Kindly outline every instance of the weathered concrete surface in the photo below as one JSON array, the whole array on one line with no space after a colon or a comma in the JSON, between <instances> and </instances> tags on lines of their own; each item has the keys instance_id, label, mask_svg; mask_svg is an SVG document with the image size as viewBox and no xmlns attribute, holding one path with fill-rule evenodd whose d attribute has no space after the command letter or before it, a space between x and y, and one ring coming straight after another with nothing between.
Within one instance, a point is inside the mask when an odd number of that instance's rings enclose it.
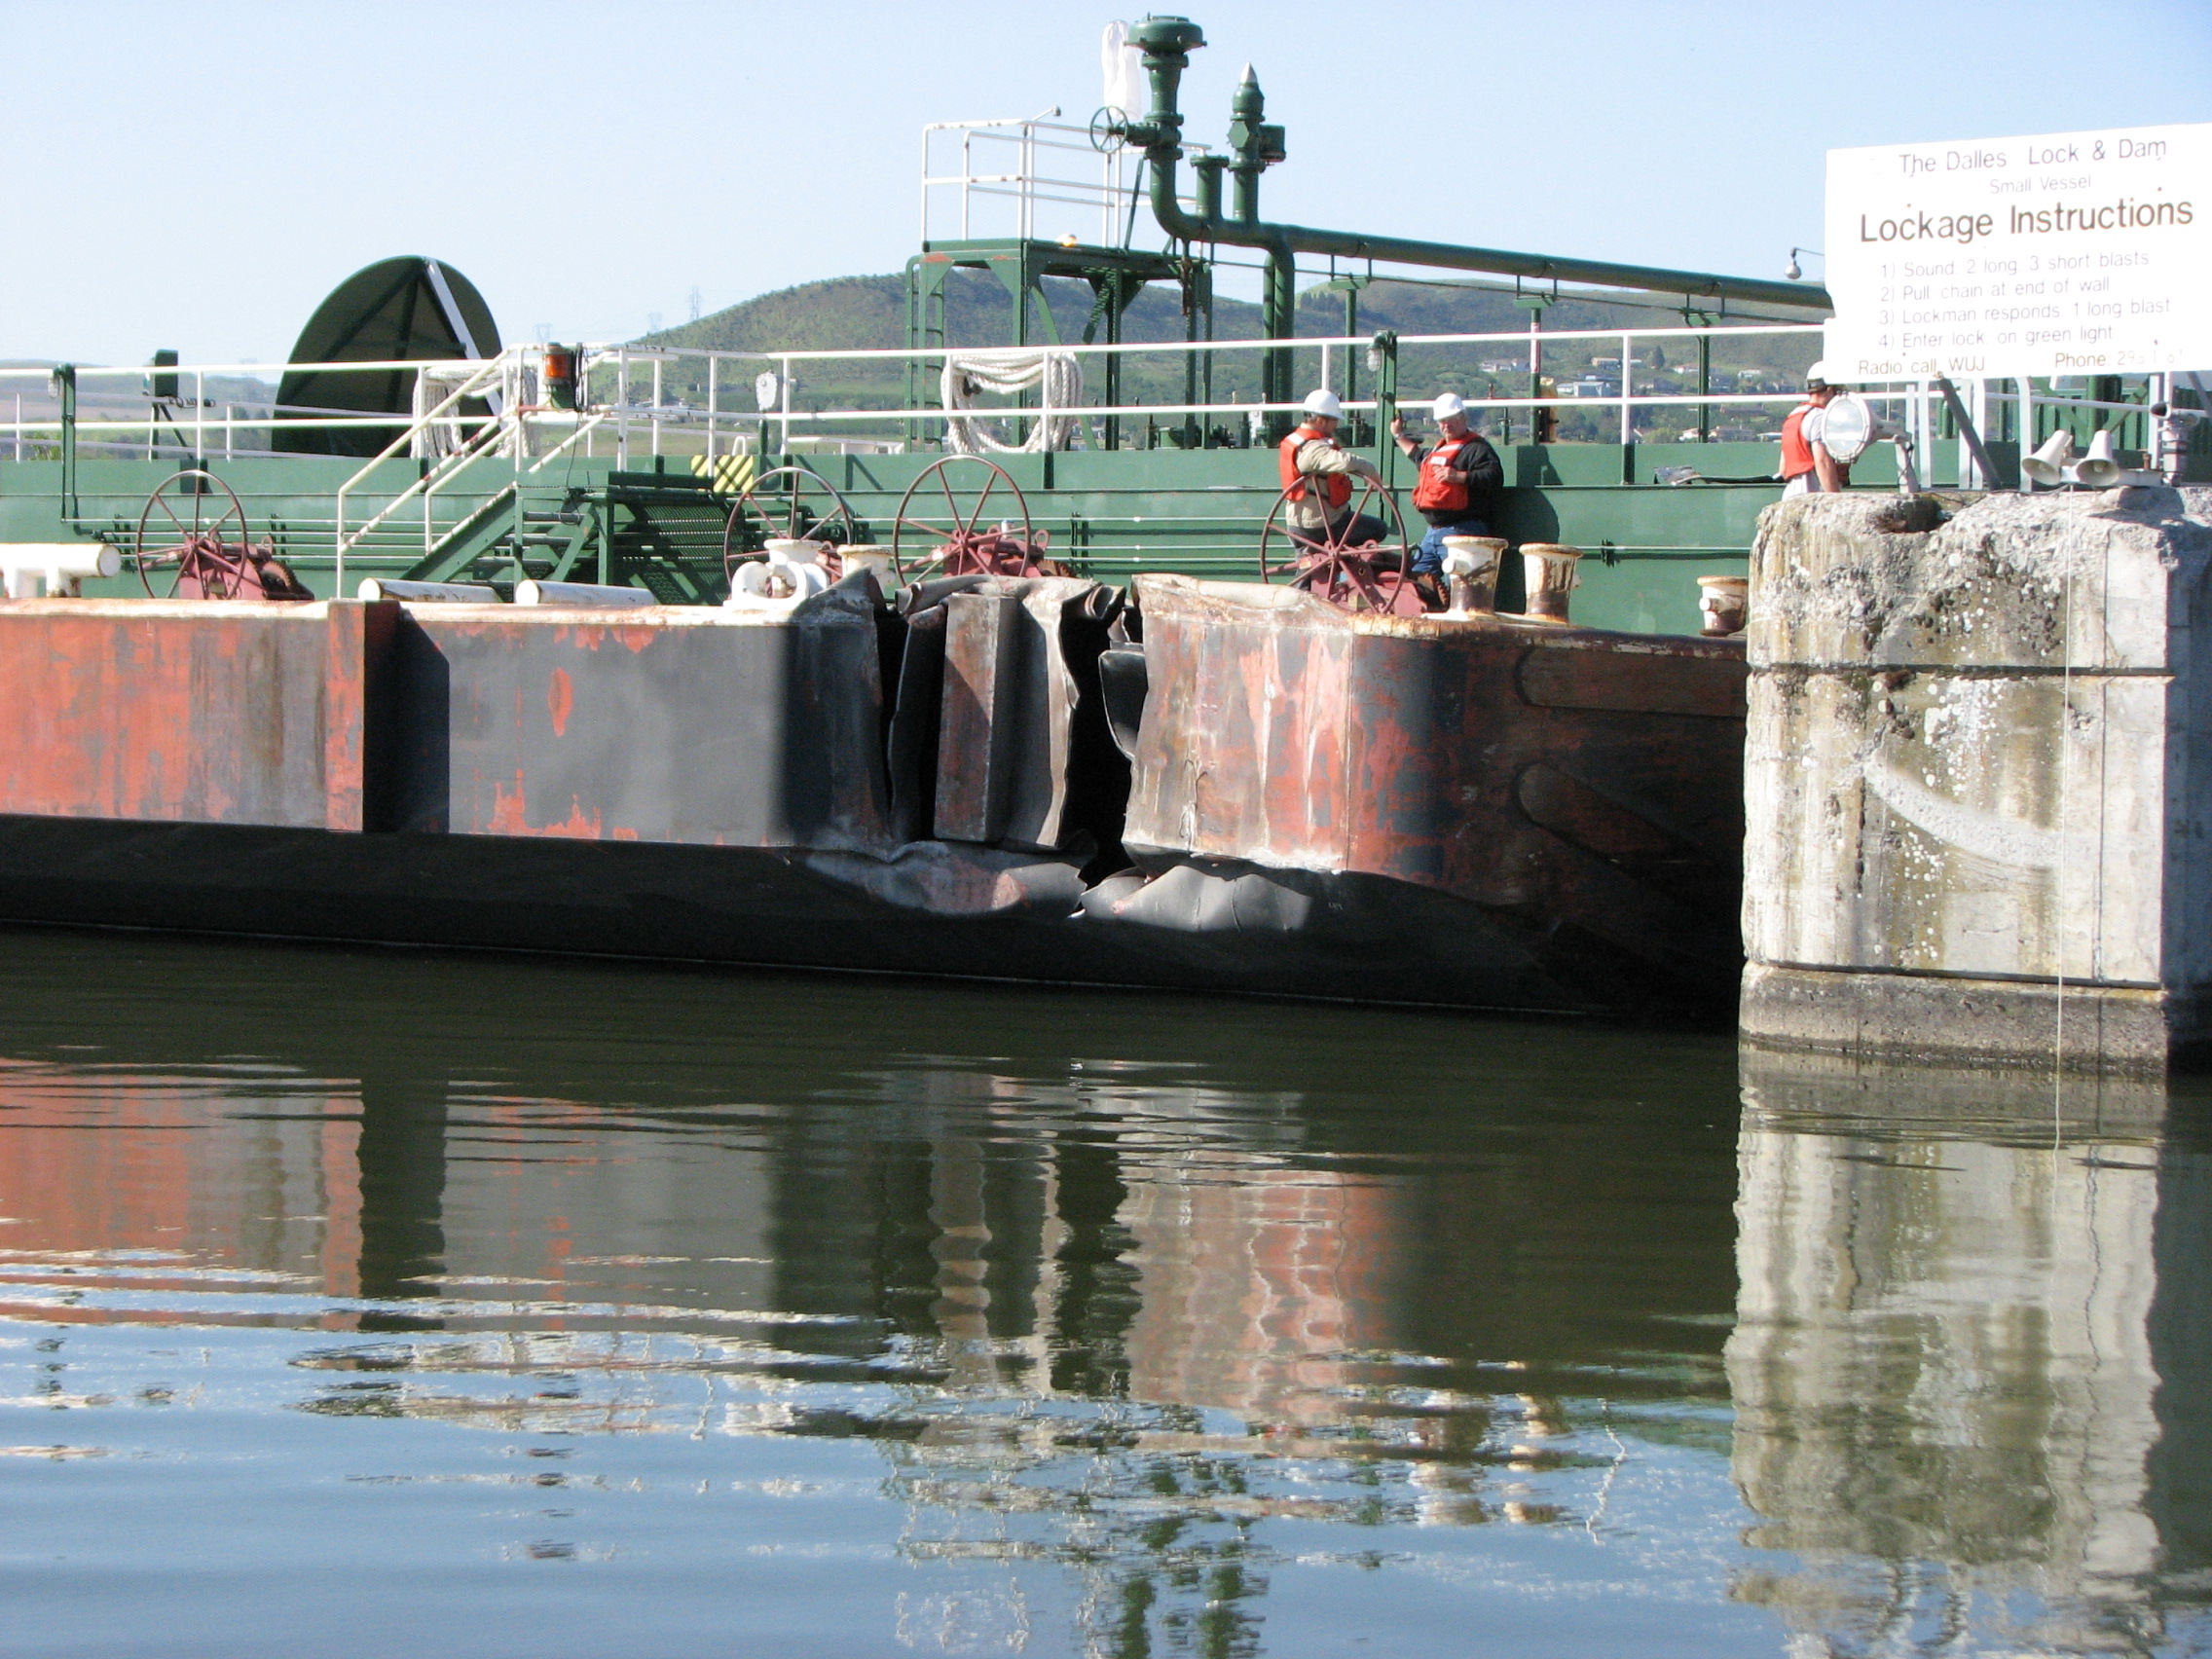
<instances>
[{"instance_id":1,"label":"weathered concrete surface","mask_svg":"<svg viewBox=\"0 0 2212 1659\"><path fill-rule=\"evenodd\" d=\"M1752 561L1743 1031L1756 1043L2108 1070L2157 1070L2209 1034L2204 997L2212 978L2212 662L2197 663L2191 642L2205 624L2212 533L2171 489L2132 488L2098 494L1982 498L1947 518L1937 498L1813 497L1779 503L1763 514Z\"/></svg>"}]
</instances>

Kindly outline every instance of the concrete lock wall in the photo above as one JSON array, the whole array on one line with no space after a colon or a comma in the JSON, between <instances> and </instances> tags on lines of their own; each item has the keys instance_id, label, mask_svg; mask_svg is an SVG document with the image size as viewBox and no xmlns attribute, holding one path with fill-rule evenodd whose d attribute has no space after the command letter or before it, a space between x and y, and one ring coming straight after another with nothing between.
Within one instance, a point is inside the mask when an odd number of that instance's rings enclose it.
<instances>
[{"instance_id":1,"label":"concrete lock wall","mask_svg":"<svg viewBox=\"0 0 2212 1659\"><path fill-rule=\"evenodd\" d=\"M1762 514L1752 564L1742 1031L1751 1043L2112 1071L2155 1071L2212 1036L2212 669L2191 646L2208 621L2212 531L2172 489L2134 487L2103 493L1953 499L1839 495L1784 500Z\"/></svg>"}]
</instances>

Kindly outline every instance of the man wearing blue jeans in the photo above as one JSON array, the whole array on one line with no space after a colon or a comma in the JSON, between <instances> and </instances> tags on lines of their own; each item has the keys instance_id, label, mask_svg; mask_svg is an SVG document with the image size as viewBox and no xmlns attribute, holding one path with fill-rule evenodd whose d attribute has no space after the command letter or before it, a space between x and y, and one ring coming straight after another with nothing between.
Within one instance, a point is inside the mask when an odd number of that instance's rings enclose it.
<instances>
[{"instance_id":1,"label":"man wearing blue jeans","mask_svg":"<svg viewBox=\"0 0 2212 1659\"><path fill-rule=\"evenodd\" d=\"M1409 434L1402 416L1392 420L1391 432L1403 452L1415 461L1419 471L1413 501L1428 524L1412 569L1416 576L1431 575L1441 569L1447 535L1490 535L1503 480L1501 461L1494 449L1468 423L1464 401L1456 393L1446 392L1436 398L1432 409L1441 432L1437 445L1426 449Z\"/></svg>"}]
</instances>

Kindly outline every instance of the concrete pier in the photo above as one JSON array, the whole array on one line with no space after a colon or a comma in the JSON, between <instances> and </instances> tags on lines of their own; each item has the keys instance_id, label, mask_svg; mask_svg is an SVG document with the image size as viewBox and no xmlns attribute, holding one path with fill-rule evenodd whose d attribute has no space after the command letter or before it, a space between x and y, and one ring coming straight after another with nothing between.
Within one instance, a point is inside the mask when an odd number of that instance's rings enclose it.
<instances>
[{"instance_id":1,"label":"concrete pier","mask_svg":"<svg viewBox=\"0 0 2212 1659\"><path fill-rule=\"evenodd\" d=\"M2212 533L2197 502L2163 487L1972 499L1845 495L1784 500L1764 512L1752 559L1742 1031L1755 1045L2101 1072L2157 1073L2212 1041L2212 663L2192 647L2211 621Z\"/></svg>"}]
</instances>

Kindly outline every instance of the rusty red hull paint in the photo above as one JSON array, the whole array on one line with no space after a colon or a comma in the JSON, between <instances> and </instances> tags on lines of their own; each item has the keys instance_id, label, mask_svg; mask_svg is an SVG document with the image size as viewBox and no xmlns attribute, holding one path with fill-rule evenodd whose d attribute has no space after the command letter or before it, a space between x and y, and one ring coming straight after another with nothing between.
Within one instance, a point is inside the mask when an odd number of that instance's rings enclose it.
<instances>
[{"instance_id":1,"label":"rusty red hull paint","mask_svg":"<svg viewBox=\"0 0 2212 1659\"><path fill-rule=\"evenodd\" d=\"M963 616L1036 626L1018 652L986 629L952 643L949 679L904 656L898 711L887 710L883 663L919 641L949 660L943 633L888 618L866 587L838 588L772 626L700 609L589 614L498 607L46 601L0 603L0 690L17 716L0 725L0 916L1274 992L1529 1009L1726 1005L1737 964L1743 665L1734 644L1346 613L1288 590L1142 578L1147 700L1131 783L1097 704L1104 626L1076 581L1030 582L962 607ZM1125 794L1132 873L1110 862ZM892 818L892 771L913 804Z\"/></svg>"},{"instance_id":2,"label":"rusty red hull paint","mask_svg":"<svg viewBox=\"0 0 2212 1659\"><path fill-rule=\"evenodd\" d=\"M1370 875L1452 894L1558 940L1567 954L1589 945L1590 973L1634 974L1643 967L1720 987L1738 972L1745 666L1740 642L1619 635L1496 619L1398 618L1346 613L1303 594L1169 576L1139 577L1150 692L1137 752L1125 840L1142 863L1189 857L1339 875Z\"/></svg>"},{"instance_id":3,"label":"rusty red hull paint","mask_svg":"<svg viewBox=\"0 0 2212 1659\"><path fill-rule=\"evenodd\" d=\"M265 604L54 600L0 602L0 698L12 713L0 726L0 812L41 815L359 830L363 821L365 701L397 608L343 603L273 607Z\"/></svg>"}]
</instances>

